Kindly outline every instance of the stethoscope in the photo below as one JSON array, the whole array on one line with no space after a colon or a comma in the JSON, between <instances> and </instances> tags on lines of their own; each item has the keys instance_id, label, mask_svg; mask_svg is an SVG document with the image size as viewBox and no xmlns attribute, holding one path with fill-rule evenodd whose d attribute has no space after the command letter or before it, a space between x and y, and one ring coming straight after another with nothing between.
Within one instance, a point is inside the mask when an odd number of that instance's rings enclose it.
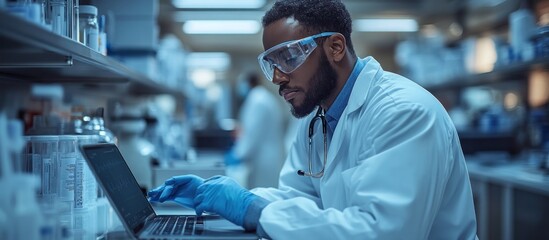
<instances>
[{"instance_id":1,"label":"stethoscope","mask_svg":"<svg viewBox=\"0 0 549 240\"><path fill-rule=\"evenodd\" d=\"M301 176L307 176L317 178L323 177L327 159L327 126L326 128L327 123L323 109L319 106L315 116L311 121L309 125L309 129L308 138L309 142L308 163L308 172L301 170L297 170L297 174ZM321 120L322 126L323 137L324 149L324 159L322 168L320 172L314 173L312 171L312 139L314 132L314 128L315 122L320 119Z\"/></svg>"}]
</instances>

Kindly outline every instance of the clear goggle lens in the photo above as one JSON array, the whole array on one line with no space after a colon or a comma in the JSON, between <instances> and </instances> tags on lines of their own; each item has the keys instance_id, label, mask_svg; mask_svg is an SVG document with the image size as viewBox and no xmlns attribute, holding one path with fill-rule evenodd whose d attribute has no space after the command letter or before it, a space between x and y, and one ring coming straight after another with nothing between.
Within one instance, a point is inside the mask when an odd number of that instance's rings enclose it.
<instances>
[{"instance_id":1,"label":"clear goggle lens","mask_svg":"<svg viewBox=\"0 0 549 240\"><path fill-rule=\"evenodd\" d=\"M294 71L301 66L317 46L316 42L314 40L317 38L330 36L336 33L334 32L324 32L319 34L318 34L301 39L285 42L277 45L269 49L258 56L258 60L261 68L266 77L269 81L273 81L273 76L276 68L282 72L288 74Z\"/></svg>"}]
</instances>

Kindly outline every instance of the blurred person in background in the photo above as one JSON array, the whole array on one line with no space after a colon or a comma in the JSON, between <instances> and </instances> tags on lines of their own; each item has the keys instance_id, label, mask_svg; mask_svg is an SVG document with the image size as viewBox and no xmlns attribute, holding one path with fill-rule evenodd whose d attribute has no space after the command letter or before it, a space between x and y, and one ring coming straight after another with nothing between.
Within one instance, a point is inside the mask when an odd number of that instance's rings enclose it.
<instances>
[{"instance_id":1,"label":"blurred person in background","mask_svg":"<svg viewBox=\"0 0 549 240\"><path fill-rule=\"evenodd\" d=\"M226 175L232 177L244 186L249 188L262 187L277 187L279 173L285 159L284 142L283 115L279 105L278 100L268 89L260 85L260 80L257 74L253 73L247 73L245 77L238 80L237 85L238 96L245 98L239 113L239 126L236 132L236 139L234 147L225 155Z\"/></svg>"}]
</instances>

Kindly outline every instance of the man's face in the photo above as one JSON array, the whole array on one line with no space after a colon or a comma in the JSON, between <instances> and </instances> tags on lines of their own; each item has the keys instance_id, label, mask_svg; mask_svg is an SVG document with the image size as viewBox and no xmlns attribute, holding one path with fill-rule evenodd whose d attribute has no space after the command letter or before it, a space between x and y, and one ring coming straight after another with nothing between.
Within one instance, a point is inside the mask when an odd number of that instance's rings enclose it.
<instances>
[{"instance_id":1,"label":"man's face","mask_svg":"<svg viewBox=\"0 0 549 240\"><path fill-rule=\"evenodd\" d=\"M335 88L337 75L335 71L329 63L327 58L324 52L323 45L319 44L318 46L302 65L290 74L286 74L276 69L273 78L273 83L279 85L279 93L285 100L291 104L293 116L300 118L305 116L312 112L322 101L326 99ZM265 27L263 35L263 45L266 50L280 43L292 40L300 39L308 36L296 20L292 18L285 18L272 23ZM317 40L318 44L324 42Z\"/></svg>"},{"instance_id":2,"label":"man's face","mask_svg":"<svg viewBox=\"0 0 549 240\"><path fill-rule=\"evenodd\" d=\"M318 64L319 68L313 77L306 81L308 84L308 90L300 89L304 94L304 101L300 104L292 100L290 103L292 106L292 114L296 117L300 118L305 116L312 112L321 102L329 96L331 92L335 89L336 85L336 78L337 76L335 71L329 63L325 54L321 54L321 56ZM284 91L284 89L288 86L284 85L280 85L279 93Z\"/></svg>"}]
</instances>

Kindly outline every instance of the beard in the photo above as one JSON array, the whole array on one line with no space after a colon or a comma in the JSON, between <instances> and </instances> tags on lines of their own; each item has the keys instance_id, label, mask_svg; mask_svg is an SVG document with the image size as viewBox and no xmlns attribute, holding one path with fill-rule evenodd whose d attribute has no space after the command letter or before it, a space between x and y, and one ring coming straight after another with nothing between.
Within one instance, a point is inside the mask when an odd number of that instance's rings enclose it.
<instances>
[{"instance_id":1,"label":"beard","mask_svg":"<svg viewBox=\"0 0 549 240\"><path fill-rule=\"evenodd\" d=\"M310 82L310 86L309 90L305 93L305 97L303 103L298 106L292 103L291 104L291 114L297 118L301 118L306 116L310 114L316 107L332 93L336 86L337 73L336 72L329 63L326 55L322 52L319 66L319 70L312 78Z\"/></svg>"}]
</instances>

